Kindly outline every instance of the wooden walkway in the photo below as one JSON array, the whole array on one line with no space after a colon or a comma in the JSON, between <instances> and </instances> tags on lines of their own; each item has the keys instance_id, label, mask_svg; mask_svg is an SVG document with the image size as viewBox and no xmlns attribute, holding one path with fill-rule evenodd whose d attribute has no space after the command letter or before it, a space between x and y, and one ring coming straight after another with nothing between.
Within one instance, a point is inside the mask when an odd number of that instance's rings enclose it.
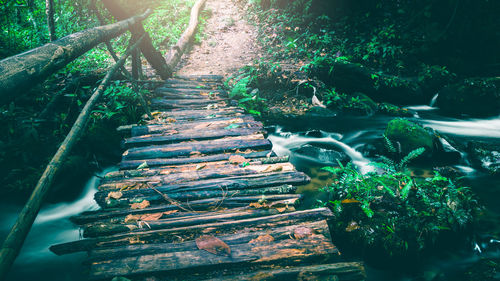
<instances>
[{"instance_id":1,"label":"wooden walkway","mask_svg":"<svg viewBox=\"0 0 500 281\"><path fill-rule=\"evenodd\" d=\"M155 90L151 104L154 110L154 120L145 121L146 125L120 128L130 136L123 141L125 149L119 171L107 174L99 186L95 199L102 209L83 213L71 219L82 228L84 239L52 246L51 250L58 255L84 251L88 252L89 279L111 279L116 276L123 276L136 280L365 280L362 263L341 261L339 252L332 243L327 222L332 213L326 208L298 210L301 195L295 193L297 186L309 182L308 176L295 170L286 157L277 157L272 151L272 144L266 139L263 125L234 105L220 88L221 76L199 76L172 78Z\"/></svg>"}]
</instances>

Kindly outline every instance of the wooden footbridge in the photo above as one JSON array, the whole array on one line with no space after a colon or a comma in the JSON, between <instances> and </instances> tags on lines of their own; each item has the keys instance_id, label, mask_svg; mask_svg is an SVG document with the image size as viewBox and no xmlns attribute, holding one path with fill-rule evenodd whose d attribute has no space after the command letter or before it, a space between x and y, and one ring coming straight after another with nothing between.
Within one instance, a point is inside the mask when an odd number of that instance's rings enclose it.
<instances>
[{"instance_id":1,"label":"wooden footbridge","mask_svg":"<svg viewBox=\"0 0 500 281\"><path fill-rule=\"evenodd\" d=\"M94 197L101 209L82 213L70 219L82 229L83 239L52 246L51 251L59 255L85 251L89 254L86 263L90 280L110 280L117 276L135 280L365 280L363 263L343 261L340 253L332 242L328 225L332 215L328 208L305 209L300 208L301 194L296 194L297 186L308 183L309 177L295 169L286 157L279 157L274 154L263 125L234 104L223 89L220 75L168 78L152 92L153 98L143 104L150 104L142 124L120 127L118 131L126 136L123 142L124 150L119 171L107 173L101 182ZM118 61L99 86L65 141L54 157L2 248L0 277L6 273L35 217L57 167L67 154L86 121L85 117L111 78L112 72L123 69L124 60L145 38L138 36L123 58ZM178 53L169 57L178 61Z\"/></svg>"}]
</instances>

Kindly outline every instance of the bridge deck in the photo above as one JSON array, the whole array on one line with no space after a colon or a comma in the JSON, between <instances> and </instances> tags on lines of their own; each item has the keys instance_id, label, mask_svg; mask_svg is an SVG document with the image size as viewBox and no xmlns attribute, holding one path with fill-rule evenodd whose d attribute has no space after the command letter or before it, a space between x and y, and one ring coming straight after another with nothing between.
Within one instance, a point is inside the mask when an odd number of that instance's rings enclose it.
<instances>
[{"instance_id":1,"label":"bridge deck","mask_svg":"<svg viewBox=\"0 0 500 281\"><path fill-rule=\"evenodd\" d=\"M124 141L125 151L120 165L121 171L107 173L94 197L102 209L83 213L71 219L83 229L84 239L52 246L51 250L58 254L88 251L89 279L111 279L116 276L125 276L134 280L223 280L307 280L365 280L362 263L342 261L339 252L332 243L327 221L333 214L326 208L298 210L301 195L295 193L296 186L309 182L308 176L296 170L286 157L277 157L272 151L272 144L266 139L263 124L233 105L221 88L221 76L197 76L172 78L155 90L151 105L155 109L154 120L145 120L143 124L121 128L130 135Z\"/></svg>"}]
</instances>

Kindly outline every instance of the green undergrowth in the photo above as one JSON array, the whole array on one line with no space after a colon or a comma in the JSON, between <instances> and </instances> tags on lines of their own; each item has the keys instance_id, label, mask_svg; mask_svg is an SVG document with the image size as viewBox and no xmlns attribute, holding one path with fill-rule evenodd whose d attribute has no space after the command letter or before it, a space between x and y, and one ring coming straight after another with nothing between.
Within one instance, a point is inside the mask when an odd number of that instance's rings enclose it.
<instances>
[{"instance_id":1,"label":"green undergrowth","mask_svg":"<svg viewBox=\"0 0 500 281\"><path fill-rule=\"evenodd\" d=\"M333 211L335 218L332 222L333 238L350 252L367 257L376 255L379 259L412 259L420 257L444 240L455 241L470 237L474 220L480 208L470 189L451 179L441 175L436 171L431 178L420 178L411 176L406 167L409 162L423 153L425 149L419 148L397 162L386 157L382 163L371 163L378 170L363 175L350 163L345 166L339 163L339 167L324 167L335 176L332 184L324 188L329 197L328 202L323 202ZM460 247L456 243L453 247Z\"/></svg>"},{"instance_id":2,"label":"green undergrowth","mask_svg":"<svg viewBox=\"0 0 500 281\"><path fill-rule=\"evenodd\" d=\"M29 93L2 107L0 111L0 129L5 133L0 136L0 174L2 187L0 194L27 194L35 185L53 154L70 129L79 113L109 68L114 62L104 44L100 44L50 77L42 84L34 87ZM82 184L95 169L118 162L122 151L120 145L122 137L114 130L121 125L138 123L144 111L132 85L125 81L114 81L107 89L92 113L87 130L73 150L54 188L55 192L72 184L72 177L81 179ZM142 13L147 7L152 8L153 13L144 23L145 30L150 34L154 45L164 54L174 45L187 26L191 8L196 1L192 0L182 0L166 1L153 0L137 2L130 1L123 7L135 13ZM10 1L7 5L0 8L7 15L15 15L15 9L21 9L21 20L4 25L9 32L6 45L0 45L0 55L7 56L36 47L47 42L47 35L43 32L34 31L26 8L13 6ZM58 38L99 24L89 8L90 1L57 1L56 31ZM130 36L128 32L110 41L119 56L126 50ZM40 29L44 29L45 14L41 3L35 2L35 22ZM194 42L202 40L204 23L210 15L210 11L204 11L201 16L201 23ZM108 24L114 21L100 5L99 7ZM43 115L54 96L58 96L54 106ZM31 36L13 36L22 29ZM138 88L144 94L150 91L146 88ZM6 32L0 35L3 41ZM74 173L80 173L82 177L77 177ZM18 47L9 49L9 45Z\"/></svg>"}]
</instances>

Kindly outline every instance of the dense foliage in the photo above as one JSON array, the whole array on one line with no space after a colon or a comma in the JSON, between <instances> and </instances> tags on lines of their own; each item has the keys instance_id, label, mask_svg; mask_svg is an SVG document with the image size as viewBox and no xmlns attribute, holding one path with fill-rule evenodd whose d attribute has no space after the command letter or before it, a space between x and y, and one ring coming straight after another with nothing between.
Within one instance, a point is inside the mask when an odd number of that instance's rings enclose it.
<instances>
[{"instance_id":1,"label":"dense foliage","mask_svg":"<svg viewBox=\"0 0 500 281\"><path fill-rule=\"evenodd\" d=\"M83 106L108 69L114 62L105 45L100 44L52 76L45 82L0 110L0 128L4 133L0 138L0 172L2 187L0 193L12 193L20 190L27 191L33 188L45 166L59 144L68 132ZM115 82L107 89L101 101L92 114L88 131L67 161L55 190L64 185L64 180L73 181L80 176L84 179L98 166L114 161L120 154L120 144L121 136L114 131L117 126L138 122L144 111L139 101L136 91L145 93L143 85L136 89L123 76L119 76ZM0 24L3 28L0 34L0 59L24 51L37 47L49 41L45 10L45 1L17 0L15 1L0 1ZM122 7L136 15L150 7L154 12L143 24L146 31L150 34L154 46L164 54L178 39L188 24L191 8L196 0L175 0L169 1L150 0L146 1L121 1ZM102 16L104 25L115 21L99 1L88 0L68 1L55 1L55 22L57 38L101 24L96 16L97 10ZM118 55L123 54L131 34L126 33L110 41ZM200 40L203 29L203 23L211 11L205 11L202 15L202 24L195 40ZM150 71L144 74L150 76Z\"/></svg>"}]
</instances>

